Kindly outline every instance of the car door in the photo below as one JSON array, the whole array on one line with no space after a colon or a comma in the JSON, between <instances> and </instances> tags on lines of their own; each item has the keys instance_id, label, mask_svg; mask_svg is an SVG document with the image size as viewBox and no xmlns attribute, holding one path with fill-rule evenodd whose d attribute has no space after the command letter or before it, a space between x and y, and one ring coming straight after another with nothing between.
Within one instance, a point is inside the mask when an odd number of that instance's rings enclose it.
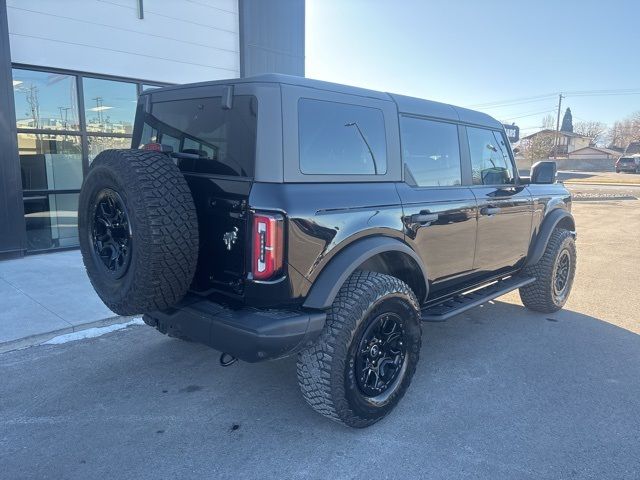
<instances>
[{"instance_id":1,"label":"car door","mask_svg":"<svg viewBox=\"0 0 640 480\"><path fill-rule=\"evenodd\" d=\"M470 188L465 186L461 164L459 126L455 124L416 117L400 116L402 153L405 171L405 181L397 185L403 208L403 218L406 240L420 256L426 268L431 286L431 292L437 292L446 280L470 273L473 267L476 231L476 200Z\"/></svg>"},{"instance_id":2,"label":"car door","mask_svg":"<svg viewBox=\"0 0 640 480\"><path fill-rule=\"evenodd\" d=\"M507 267L513 267L526 257L530 241L533 212L532 198L528 190L523 185L518 185L517 176L510 149L503 131L468 126L466 130L472 173L473 192L477 200L478 210L478 223L475 253L474 269L480 271L493 271Z\"/></svg>"}]
</instances>

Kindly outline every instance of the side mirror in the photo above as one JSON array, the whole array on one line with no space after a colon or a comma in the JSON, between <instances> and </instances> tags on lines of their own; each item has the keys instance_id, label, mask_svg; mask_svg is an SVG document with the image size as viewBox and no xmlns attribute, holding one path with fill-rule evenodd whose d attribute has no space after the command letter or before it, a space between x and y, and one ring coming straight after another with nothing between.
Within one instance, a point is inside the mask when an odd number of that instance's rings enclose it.
<instances>
[{"instance_id":1,"label":"side mirror","mask_svg":"<svg viewBox=\"0 0 640 480\"><path fill-rule=\"evenodd\" d=\"M530 175L532 184L552 184L556 182L556 177L557 169L556 162L552 161L539 161L532 165Z\"/></svg>"}]
</instances>

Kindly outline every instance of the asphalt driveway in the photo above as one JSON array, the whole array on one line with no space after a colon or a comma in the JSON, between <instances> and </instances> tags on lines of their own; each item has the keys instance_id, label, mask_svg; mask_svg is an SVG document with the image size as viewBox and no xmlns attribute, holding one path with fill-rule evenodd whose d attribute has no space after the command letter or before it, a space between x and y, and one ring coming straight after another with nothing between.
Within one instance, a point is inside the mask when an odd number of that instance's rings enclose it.
<instances>
[{"instance_id":1,"label":"asphalt driveway","mask_svg":"<svg viewBox=\"0 0 640 480\"><path fill-rule=\"evenodd\" d=\"M164 337L148 327L136 326L97 338L58 345L48 345L0 354L0 477L13 479L162 478L441 478L534 479L585 478L640 479L640 307L638 300L640 253L636 243L640 229L640 201L576 203L579 262L576 287L566 309L552 316L526 312L514 293L442 324L424 324L422 357L413 384L404 400L388 418L366 430L352 430L327 421L308 408L299 395L295 377L295 362L290 359L255 365L239 363L225 369L218 365L218 353L202 346Z\"/></svg>"}]
</instances>

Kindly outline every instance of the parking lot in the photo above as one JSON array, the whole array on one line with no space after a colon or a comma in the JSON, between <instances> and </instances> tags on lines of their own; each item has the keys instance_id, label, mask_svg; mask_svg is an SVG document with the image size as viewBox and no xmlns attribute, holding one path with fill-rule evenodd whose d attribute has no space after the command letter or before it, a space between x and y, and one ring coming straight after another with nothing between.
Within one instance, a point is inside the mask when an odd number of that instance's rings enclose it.
<instances>
[{"instance_id":1,"label":"parking lot","mask_svg":"<svg viewBox=\"0 0 640 480\"><path fill-rule=\"evenodd\" d=\"M306 406L297 389L294 359L252 365L239 363L225 369L218 365L219 353L202 346L168 338L145 326L137 326L96 338L63 344L34 347L0 355L0 462L3 478L85 479L90 478L485 478L489 479L640 478L640 272L640 201L636 200L574 202L578 234L578 270L574 289L565 310L549 316L525 311L515 293L443 323L424 323L421 363L406 398L390 416L367 430L352 430L325 420Z\"/></svg>"}]
</instances>

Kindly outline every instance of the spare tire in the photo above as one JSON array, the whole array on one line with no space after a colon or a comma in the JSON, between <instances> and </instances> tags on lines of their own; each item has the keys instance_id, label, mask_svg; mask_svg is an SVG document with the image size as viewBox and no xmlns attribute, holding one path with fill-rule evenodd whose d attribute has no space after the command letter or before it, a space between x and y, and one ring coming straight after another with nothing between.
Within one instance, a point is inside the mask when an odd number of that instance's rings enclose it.
<instances>
[{"instance_id":1,"label":"spare tire","mask_svg":"<svg viewBox=\"0 0 640 480\"><path fill-rule=\"evenodd\" d=\"M83 184L79 199L79 239L83 260L92 285L104 303L114 312L121 315L140 314L169 308L181 300L190 286L197 264L199 242L197 216L191 192L183 176L170 157L162 153L143 150L105 150L96 157Z\"/></svg>"}]
</instances>

